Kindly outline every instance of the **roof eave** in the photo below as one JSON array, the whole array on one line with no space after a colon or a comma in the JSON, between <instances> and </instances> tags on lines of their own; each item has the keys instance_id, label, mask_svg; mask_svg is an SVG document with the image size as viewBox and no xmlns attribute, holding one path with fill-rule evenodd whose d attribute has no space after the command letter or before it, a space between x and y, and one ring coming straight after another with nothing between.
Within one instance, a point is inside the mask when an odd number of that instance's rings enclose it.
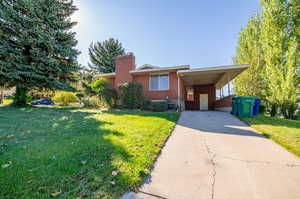
<instances>
[{"instance_id":1,"label":"roof eave","mask_svg":"<svg viewBox=\"0 0 300 199\"><path fill-rule=\"evenodd\" d=\"M104 73L95 75L95 77L113 77L117 74L114 72L112 73Z\"/></svg>"},{"instance_id":2,"label":"roof eave","mask_svg":"<svg viewBox=\"0 0 300 199\"><path fill-rule=\"evenodd\" d=\"M210 71L225 70L236 69L240 69L247 68L251 65L247 64L242 64L238 65L233 65L221 66L211 67L197 68L185 70L181 70L177 71L178 74L181 73L199 72Z\"/></svg>"},{"instance_id":3,"label":"roof eave","mask_svg":"<svg viewBox=\"0 0 300 199\"><path fill-rule=\"evenodd\" d=\"M156 72L171 71L175 71L173 70L177 71L187 69L191 68L190 67L189 65L181 65L183 66L168 67L164 67L153 69L137 70L132 70L128 72L132 74L147 73Z\"/></svg>"}]
</instances>

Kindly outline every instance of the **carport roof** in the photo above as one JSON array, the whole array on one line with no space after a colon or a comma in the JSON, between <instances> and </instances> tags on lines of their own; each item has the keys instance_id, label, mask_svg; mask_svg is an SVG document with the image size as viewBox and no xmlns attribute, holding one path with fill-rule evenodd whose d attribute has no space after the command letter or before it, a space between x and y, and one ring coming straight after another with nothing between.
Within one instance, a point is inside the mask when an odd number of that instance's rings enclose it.
<instances>
[{"instance_id":1,"label":"carport roof","mask_svg":"<svg viewBox=\"0 0 300 199\"><path fill-rule=\"evenodd\" d=\"M238 75L250 66L248 64L244 64L242 65L232 65L222 66L212 67L196 68L185 70L181 70L177 71L177 74L181 77L183 81L185 86L202 85L207 85L214 84L216 88L217 89L221 88L236 77Z\"/></svg>"}]
</instances>

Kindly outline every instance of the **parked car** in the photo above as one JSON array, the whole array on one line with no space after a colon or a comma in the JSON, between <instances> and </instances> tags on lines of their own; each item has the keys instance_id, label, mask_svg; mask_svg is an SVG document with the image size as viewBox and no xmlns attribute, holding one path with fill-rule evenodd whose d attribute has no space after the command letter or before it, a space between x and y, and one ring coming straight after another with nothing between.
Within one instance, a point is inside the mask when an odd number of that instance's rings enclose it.
<instances>
[{"instance_id":1,"label":"parked car","mask_svg":"<svg viewBox=\"0 0 300 199\"><path fill-rule=\"evenodd\" d=\"M54 103L54 101L49 99L39 99L41 100L36 100L31 102L32 105L53 105Z\"/></svg>"}]
</instances>

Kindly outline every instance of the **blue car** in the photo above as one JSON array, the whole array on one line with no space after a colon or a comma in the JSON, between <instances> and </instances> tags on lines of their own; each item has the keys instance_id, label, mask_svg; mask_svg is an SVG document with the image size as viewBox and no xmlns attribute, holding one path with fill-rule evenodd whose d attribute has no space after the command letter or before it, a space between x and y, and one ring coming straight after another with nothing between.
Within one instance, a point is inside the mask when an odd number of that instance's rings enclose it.
<instances>
[{"instance_id":1,"label":"blue car","mask_svg":"<svg viewBox=\"0 0 300 199\"><path fill-rule=\"evenodd\" d=\"M53 105L54 103L52 100L48 99L41 99L39 100L33 101L32 100L31 105Z\"/></svg>"}]
</instances>

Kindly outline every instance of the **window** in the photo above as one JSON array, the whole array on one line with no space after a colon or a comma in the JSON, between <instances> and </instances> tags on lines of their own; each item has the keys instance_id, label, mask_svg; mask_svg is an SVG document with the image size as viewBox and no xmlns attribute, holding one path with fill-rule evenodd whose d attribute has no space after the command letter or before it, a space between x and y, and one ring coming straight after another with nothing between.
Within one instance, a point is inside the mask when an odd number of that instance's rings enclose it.
<instances>
[{"instance_id":1,"label":"window","mask_svg":"<svg viewBox=\"0 0 300 199\"><path fill-rule=\"evenodd\" d=\"M151 75L150 78L150 90L168 90L169 88L169 75L167 74L164 74L160 75Z\"/></svg>"},{"instance_id":2,"label":"window","mask_svg":"<svg viewBox=\"0 0 300 199\"><path fill-rule=\"evenodd\" d=\"M194 89L189 87L190 88L185 89L188 91L186 91L187 95L187 101L194 101Z\"/></svg>"}]
</instances>

